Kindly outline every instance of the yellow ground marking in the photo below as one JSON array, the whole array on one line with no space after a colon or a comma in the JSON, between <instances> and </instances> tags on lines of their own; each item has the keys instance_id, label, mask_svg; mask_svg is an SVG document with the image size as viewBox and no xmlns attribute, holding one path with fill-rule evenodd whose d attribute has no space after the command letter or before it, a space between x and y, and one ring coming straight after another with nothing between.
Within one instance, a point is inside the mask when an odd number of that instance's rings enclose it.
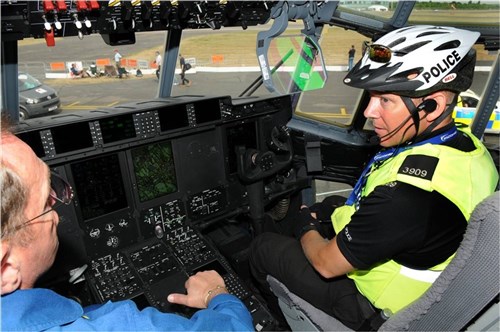
<instances>
[{"instance_id":1,"label":"yellow ground marking","mask_svg":"<svg viewBox=\"0 0 500 332\"><path fill-rule=\"evenodd\" d=\"M64 105L63 104L61 108L64 110L79 110L83 109L84 110L91 110L114 106L118 104L119 102L120 101L116 101L105 105L80 105L80 102L75 102L70 104Z\"/></svg>"}]
</instances>

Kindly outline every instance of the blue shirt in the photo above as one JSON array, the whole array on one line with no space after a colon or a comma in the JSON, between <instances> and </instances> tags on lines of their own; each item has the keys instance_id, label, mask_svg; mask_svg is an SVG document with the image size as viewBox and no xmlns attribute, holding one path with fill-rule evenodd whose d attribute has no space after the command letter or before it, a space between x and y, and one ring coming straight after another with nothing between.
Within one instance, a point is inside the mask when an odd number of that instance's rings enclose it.
<instances>
[{"instance_id":1,"label":"blue shirt","mask_svg":"<svg viewBox=\"0 0 500 332\"><path fill-rule=\"evenodd\" d=\"M244 304L234 296L229 294L219 294L211 300L207 309L197 311L190 319L174 314L163 313L152 307L148 307L140 311L132 300L113 302L109 301L103 305L84 308L75 301L59 295L51 290L38 288L38 289L19 290L1 297L1 331L35 331L46 330L85 331L92 330L107 331L116 330L153 331L179 331L183 330L196 331L222 331L254 331L251 316Z\"/></svg>"}]
</instances>

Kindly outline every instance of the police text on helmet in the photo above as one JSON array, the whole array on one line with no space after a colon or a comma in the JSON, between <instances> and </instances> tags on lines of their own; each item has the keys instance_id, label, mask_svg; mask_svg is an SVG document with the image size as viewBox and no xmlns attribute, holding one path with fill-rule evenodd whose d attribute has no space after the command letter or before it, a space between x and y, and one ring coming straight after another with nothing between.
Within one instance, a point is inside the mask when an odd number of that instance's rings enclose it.
<instances>
[{"instance_id":1,"label":"police text on helmet","mask_svg":"<svg viewBox=\"0 0 500 332\"><path fill-rule=\"evenodd\" d=\"M457 51L453 50L452 52L435 65L431 67L430 71L425 72L423 73L423 77L426 81L426 83L429 83L431 76L435 77L439 77L440 75L445 73L448 69L461 60L461 58Z\"/></svg>"}]
</instances>

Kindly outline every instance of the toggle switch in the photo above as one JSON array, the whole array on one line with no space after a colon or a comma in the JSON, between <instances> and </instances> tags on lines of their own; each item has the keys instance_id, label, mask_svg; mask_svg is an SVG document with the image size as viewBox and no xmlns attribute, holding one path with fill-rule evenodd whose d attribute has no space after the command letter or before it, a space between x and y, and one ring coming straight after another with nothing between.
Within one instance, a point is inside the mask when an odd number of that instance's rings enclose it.
<instances>
[{"instance_id":1,"label":"toggle switch","mask_svg":"<svg viewBox=\"0 0 500 332\"><path fill-rule=\"evenodd\" d=\"M46 31L50 31L52 30L52 26L51 25L47 20L45 16L46 15L42 15L42 19L44 20L44 28Z\"/></svg>"},{"instance_id":2,"label":"toggle switch","mask_svg":"<svg viewBox=\"0 0 500 332\"><path fill-rule=\"evenodd\" d=\"M78 15L75 13L72 15L74 19L74 23L77 29L79 30L83 27L82 23L78 20Z\"/></svg>"},{"instance_id":3,"label":"toggle switch","mask_svg":"<svg viewBox=\"0 0 500 332\"><path fill-rule=\"evenodd\" d=\"M114 31L117 30L117 23L115 19L113 17L112 19L109 23L110 29Z\"/></svg>"},{"instance_id":4,"label":"toggle switch","mask_svg":"<svg viewBox=\"0 0 500 332\"><path fill-rule=\"evenodd\" d=\"M56 13L54 16L54 25L57 30L61 30L62 29L62 25L60 21L59 22L58 17Z\"/></svg>"},{"instance_id":5,"label":"toggle switch","mask_svg":"<svg viewBox=\"0 0 500 332\"><path fill-rule=\"evenodd\" d=\"M84 21L84 25L88 28L90 29L92 26L92 24L90 20L86 17L85 17Z\"/></svg>"}]
</instances>

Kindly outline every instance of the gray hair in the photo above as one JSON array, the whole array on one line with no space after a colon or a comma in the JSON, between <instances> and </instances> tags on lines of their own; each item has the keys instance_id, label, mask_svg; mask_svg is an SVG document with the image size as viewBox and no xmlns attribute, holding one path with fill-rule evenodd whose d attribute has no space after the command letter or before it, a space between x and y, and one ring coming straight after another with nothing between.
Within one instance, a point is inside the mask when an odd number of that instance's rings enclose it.
<instances>
[{"instance_id":1,"label":"gray hair","mask_svg":"<svg viewBox=\"0 0 500 332\"><path fill-rule=\"evenodd\" d=\"M13 241L17 244L25 246L31 239L28 230L22 226L26 219L24 212L27 203L29 191L18 174L3 162L2 158L0 168L0 198L1 214L0 218L1 224L1 241ZM1 135L2 139L9 135L13 135L11 131L8 119L4 116L1 117Z\"/></svg>"},{"instance_id":2,"label":"gray hair","mask_svg":"<svg viewBox=\"0 0 500 332\"><path fill-rule=\"evenodd\" d=\"M28 194L28 190L23 184L19 175L9 168L2 164L0 171L1 213L1 240L6 240L13 241L25 246L30 239L27 229L22 226L26 218L24 212L26 206Z\"/></svg>"}]
</instances>

